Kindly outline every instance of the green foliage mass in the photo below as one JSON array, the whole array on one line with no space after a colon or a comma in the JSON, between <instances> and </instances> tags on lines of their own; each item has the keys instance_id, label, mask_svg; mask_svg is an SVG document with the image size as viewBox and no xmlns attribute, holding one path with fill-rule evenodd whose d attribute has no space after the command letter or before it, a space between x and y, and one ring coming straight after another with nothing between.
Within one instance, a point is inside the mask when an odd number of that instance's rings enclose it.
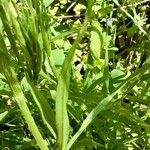
<instances>
[{"instance_id":1,"label":"green foliage mass","mask_svg":"<svg viewBox=\"0 0 150 150\"><path fill-rule=\"evenodd\" d=\"M150 0L125 0L89 0L85 1L69 0L10 0L0 0L0 149L21 150L87 150L145 150L150 149L150 59L150 20L149 16L150 10Z\"/></svg>"}]
</instances>

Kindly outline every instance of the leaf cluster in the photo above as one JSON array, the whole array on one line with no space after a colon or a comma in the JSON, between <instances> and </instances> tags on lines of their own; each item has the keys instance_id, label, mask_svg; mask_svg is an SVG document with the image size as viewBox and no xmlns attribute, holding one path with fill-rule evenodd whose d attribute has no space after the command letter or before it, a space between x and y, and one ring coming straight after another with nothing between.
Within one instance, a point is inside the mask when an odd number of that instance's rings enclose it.
<instances>
[{"instance_id":1,"label":"leaf cluster","mask_svg":"<svg viewBox=\"0 0 150 150\"><path fill-rule=\"evenodd\" d=\"M150 113L149 109L150 103L150 62L149 53L150 46L149 19L149 1L144 1L98 0L77 1L65 0L58 1L48 0L25 0L21 1L13 0L0 0L0 104L0 149L37 149L46 150L50 149L57 150L82 150L86 149L91 150L105 150L149 149L150 145L149 131L150 125Z\"/></svg>"}]
</instances>

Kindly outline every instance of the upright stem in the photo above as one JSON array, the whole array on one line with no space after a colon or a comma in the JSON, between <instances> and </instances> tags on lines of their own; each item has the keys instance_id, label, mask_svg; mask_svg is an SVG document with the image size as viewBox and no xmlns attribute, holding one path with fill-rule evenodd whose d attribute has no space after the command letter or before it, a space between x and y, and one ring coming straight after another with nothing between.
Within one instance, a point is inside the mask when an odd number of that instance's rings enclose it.
<instances>
[{"instance_id":1,"label":"upright stem","mask_svg":"<svg viewBox=\"0 0 150 150\"><path fill-rule=\"evenodd\" d=\"M14 71L13 69L8 62L9 61L5 59L7 58L1 53L0 54L0 70L5 76L11 89L12 90L17 103L20 109L21 113L25 120L28 126L30 131L34 137L36 141L38 146L39 146L41 150L49 150L47 142L43 139L34 120L26 103L26 100L23 93L16 76Z\"/></svg>"}]
</instances>

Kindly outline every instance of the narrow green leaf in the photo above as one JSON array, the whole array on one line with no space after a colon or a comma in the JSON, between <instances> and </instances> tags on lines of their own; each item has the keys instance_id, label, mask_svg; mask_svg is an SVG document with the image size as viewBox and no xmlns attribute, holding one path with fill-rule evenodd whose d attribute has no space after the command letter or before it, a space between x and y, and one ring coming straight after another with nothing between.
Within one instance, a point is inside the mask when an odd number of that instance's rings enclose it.
<instances>
[{"instance_id":1,"label":"narrow green leaf","mask_svg":"<svg viewBox=\"0 0 150 150\"><path fill-rule=\"evenodd\" d=\"M7 116L8 112L9 111L4 111L6 112L0 113L0 122Z\"/></svg>"},{"instance_id":2,"label":"narrow green leaf","mask_svg":"<svg viewBox=\"0 0 150 150\"><path fill-rule=\"evenodd\" d=\"M109 64L108 60L109 62L108 54L108 50L106 47L105 52L105 59L104 72L103 77L104 75L105 81L105 86L107 94L109 94L109 89L110 91L109 86L110 88L109 81L109 69L108 62Z\"/></svg>"},{"instance_id":3,"label":"narrow green leaf","mask_svg":"<svg viewBox=\"0 0 150 150\"><path fill-rule=\"evenodd\" d=\"M78 34L78 36L77 38L70 49L68 54L64 61L60 75L58 82L57 90L56 95L56 123L58 134L58 141L59 145L62 150L66 150L66 146L68 141L69 135L69 121L67 111L67 107L68 93L70 81L70 73L72 61L75 53L75 51L85 32L87 27L87 21L86 19Z\"/></svg>"},{"instance_id":4,"label":"narrow green leaf","mask_svg":"<svg viewBox=\"0 0 150 150\"><path fill-rule=\"evenodd\" d=\"M16 45L16 42L13 36L13 34L11 30L11 27L8 20L4 6L3 7L1 0L0 2L0 15L4 28L4 29L7 34L9 40L12 48L15 53L15 54L19 60L21 62L22 62L19 54L18 49Z\"/></svg>"},{"instance_id":5,"label":"narrow green leaf","mask_svg":"<svg viewBox=\"0 0 150 150\"><path fill-rule=\"evenodd\" d=\"M127 83L141 74L142 74L148 70L149 68L150 70L150 65L148 64L144 64L146 65L136 71L135 73L130 76L125 80L124 81L124 82L120 84L112 94L107 96L107 97L100 101L98 105L91 111L83 122L80 128L79 129L71 139L67 145L67 146L66 150L69 150L73 144L81 134L88 126L96 117L98 114L102 113L102 112L110 107L111 103L116 101L117 100L113 100L113 98Z\"/></svg>"},{"instance_id":6,"label":"narrow green leaf","mask_svg":"<svg viewBox=\"0 0 150 150\"><path fill-rule=\"evenodd\" d=\"M27 83L31 93L40 111L43 121L46 125L51 133L56 140L56 134L54 130L55 126L54 121L54 115L49 104L46 99L42 96L38 90L33 84L34 83L32 83L28 80L30 79L26 80L26 84Z\"/></svg>"},{"instance_id":7,"label":"narrow green leaf","mask_svg":"<svg viewBox=\"0 0 150 150\"><path fill-rule=\"evenodd\" d=\"M79 31L77 29L73 29L69 31L64 31L60 33L62 34L57 35L53 37L52 36L51 42L54 42L55 40L62 39L65 37L75 33Z\"/></svg>"},{"instance_id":8,"label":"narrow green leaf","mask_svg":"<svg viewBox=\"0 0 150 150\"><path fill-rule=\"evenodd\" d=\"M52 55L51 45L50 41L52 40L50 39L49 38L49 37L46 31L45 26L45 22L42 21L46 19L43 18L47 17L45 13L42 13L40 16L39 22L40 20L41 35L42 33L43 46L46 53L48 60L49 65L48 63L49 67L50 66L52 71L57 79L58 79L59 76L56 68L55 65L54 59Z\"/></svg>"},{"instance_id":9,"label":"narrow green leaf","mask_svg":"<svg viewBox=\"0 0 150 150\"><path fill-rule=\"evenodd\" d=\"M23 93L19 83L16 76L15 72L12 66L11 65L9 57L7 55L0 51L0 63L1 63L0 67L0 71L2 71L6 78L10 87L13 92L15 99L25 120L28 125L29 129L34 137L39 147L43 150L48 150L47 143L42 137L32 116L28 107L26 103L26 100Z\"/></svg>"},{"instance_id":10,"label":"narrow green leaf","mask_svg":"<svg viewBox=\"0 0 150 150\"><path fill-rule=\"evenodd\" d=\"M58 81L57 91L56 96L56 123L58 134L58 142L60 146L61 149L64 150L65 150L68 140L69 134L69 120L67 112L67 108L66 104L68 99L68 84L67 80L69 79L65 79L61 74L60 77ZM66 75L67 77L69 76L67 75Z\"/></svg>"}]
</instances>

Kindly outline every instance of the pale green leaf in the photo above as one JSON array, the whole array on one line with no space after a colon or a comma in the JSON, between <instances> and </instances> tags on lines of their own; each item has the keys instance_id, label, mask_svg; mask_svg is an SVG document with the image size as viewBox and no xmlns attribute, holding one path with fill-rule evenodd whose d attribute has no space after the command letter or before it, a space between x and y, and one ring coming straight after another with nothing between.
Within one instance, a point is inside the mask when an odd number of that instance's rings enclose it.
<instances>
[{"instance_id":1,"label":"pale green leaf","mask_svg":"<svg viewBox=\"0 0 150 150\"><path fill-rule=\"evenodd\" d=\"M101 56L102 49L103 43L103 38L101 33L102 31L101 27L98 21L93 21L92 24L93 27L91 33L90 32L91 36L90 41L91 39L90 46L91 52L94 58L94 59L99 60Z\"/></svg>"},{"instance_id":2,"label":"pale green leaf","mask_svg":"<svg viewBox=\"0 0 150 150\"><path fill-rule=\"evenodd\" d=\"M43 0L43 2L45 6L46 7L50 6L50 4L55 0Z\"/></svg>"},{"instance_id":3,"label":"pale green leaf","mask_svg":"<svg viewBox=\"0 0 150 150\"><path fill-rule=\"evenodd\" d=\"M9 111L4 111L6 112L0 113L0 122L7 116L8 112Z\"/></svg>"},{"instance_id":4,"label":"pale green leaf","mask_svg":"<svg viewBox=\"0 0 150 150\"><path fill-rule=\"evenodd\" d=\"M52 53L55 63L56 66L61 66L62 65L65 58L65 56L63 50L61 50L55 49L57 50L53 50Z\"/></svg>"}]
</instances>

